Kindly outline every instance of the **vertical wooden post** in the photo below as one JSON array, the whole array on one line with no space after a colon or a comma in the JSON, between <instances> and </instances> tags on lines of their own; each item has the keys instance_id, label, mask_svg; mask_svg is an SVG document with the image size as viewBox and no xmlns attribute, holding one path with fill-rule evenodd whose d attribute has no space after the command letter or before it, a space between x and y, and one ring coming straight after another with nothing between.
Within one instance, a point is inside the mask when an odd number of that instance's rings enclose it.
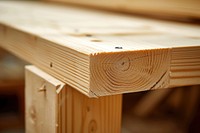
<instances>
[{"instance_id":1,"label":"vertical wooden post","mask_svg":"<svg viewBox=\"0 0 200 133\"><path fill-rule=\"evenodd\" d=\"M57 107L58 107L57 98L57 90L63 88L65 84L59 81L47 74L33 66L27 66L26 69L25 94L26 118L26 133L56 133L57 131L58 126L57 119L58 112Z\"/></svg>"},{"instance_id":2,"label":"vertical wooden post","mask_svg":"<svg viewBox=\"0 0 200 133\"><path fill-rule=\"evenodd\" d=\"M26 69L26 124L26 133L42 133L46 132L51 133L119 133L121 130L121 115L122 99L122 95L108 96L97 98L90 98L84 95L72 88L68 86L49 75L45 73L39 69L33 66L27 66Z\"/></svg>"}]
</instances>

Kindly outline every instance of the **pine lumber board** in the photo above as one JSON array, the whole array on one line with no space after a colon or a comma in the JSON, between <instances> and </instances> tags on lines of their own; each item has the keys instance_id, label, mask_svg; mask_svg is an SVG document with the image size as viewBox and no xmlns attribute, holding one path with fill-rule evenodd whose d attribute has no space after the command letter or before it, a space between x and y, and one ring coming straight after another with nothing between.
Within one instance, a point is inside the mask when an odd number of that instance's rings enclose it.
<instances>
[{"instance_id":1,"label":"pine lumber board","mask_svg":"<svg viewBox=\"0 0 200 133\"><path fill-rule=\"evenodd\" d=\"M26 74L25 87L25 103L26 109L25 113L26 121L26 132L29 133L40 133L45 132L52 133L56 133L58 126L58 120L57 116L58 112L57 108L58 108L57 98L57 94L59 90L64 89L65 84L56 79L49 75L41 71L35 67L33 66L27 66L26 69L25 76Z\"/></svg>"},{"instance_id":2,"label":"pine lumber board","mask_svg":"<svg viewBox=\"0 0 200 133\"><path fill-rule=\"evenodd\" d=\"M94 97L148 90L164 88L169 88L178 86L195 85L200 84L200 25L185 24L174 22L170 22L137 17L108 12L69 6L55 5L47 3L37 2L24 2L2 1L0 4L0 47L4 48L23 59L33 64L44 71L52 75L61 81L69 85L84 94L90 97Z\"/></svg>"},{"instance_id":3,"label":"pine lumber board","mask_svg":"<svg viewBox=\"0 0 200 133\"><path fill-rule=\"evenodd\" d=\"M26 133L42 133L46 132L51 133L75 133L79 132L86 133L90 132L103 133L101 132L108 133L112 132L116 133L120 133L121 129L121 121L122 99L122 95L107 96L98 98L90 98L81 93L69 86L34 66L30 65L31 66L26 66L26 87L25 91L26 97Z\"/></svg>"},{"instance_id":4,"label":"pine lumber board","mask_svg":"<svg viewBox=\"0 0 200 133\"><path fill-rule=\"evenodd\" d=\"M90 132L103 133L101 132L108 133L119 133L121 132L121 128L122 100L122 94L115 95L109 96L105 96L97 98L89 98L83 94L74 89L69 86L66 86L66 88L61 90L61 93L59 93L59 102L61 106L60 109L59 122L62 123L61 127L63 128L59 130L59 133L64 132L70 132L68 133L75 132L73 133L81 132L86 133Z\"/></svg>"},{"instance_id":5,"label":"pine lumber board","mask_svg":"<svg viewBox=\"0 0 200 133\"><path fill-rule=\"evenodd\" d=\"M43 0L46 1L61 2L63 3L79 5L90 6L90 7L99 8L117 11L129 13L141 14L143 15L156 16L162 18L185 20L200 20L200 9L199 4L200 6L200 1L198 0L100 0L102 1L96 0Z\"/></svg>"}]
</instances>

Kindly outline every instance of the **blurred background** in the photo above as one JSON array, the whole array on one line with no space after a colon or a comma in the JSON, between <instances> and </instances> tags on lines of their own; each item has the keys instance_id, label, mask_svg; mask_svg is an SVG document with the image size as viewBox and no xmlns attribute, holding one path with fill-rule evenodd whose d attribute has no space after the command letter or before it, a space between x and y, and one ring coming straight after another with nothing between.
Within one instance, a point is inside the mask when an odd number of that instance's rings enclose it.
<instances>
[{"instance_id":1,"label":"blurred background","mask_svg":"<svg viewBox=\"0 0 200 133\"><path fill-rule=\"evenodd\" d=\"M122 131L125 133L200 133L200 127L199 125L200 121L200 86L189 86L187 87L183 87L159 90L148 91L135 93L125 94L123 97L123 104Z\"/></svg>"},{"instance_id":2,"label":"blurred background","mask_svg":"<svg viewBox=\"0 0 200 133\"><path fill-rule=\"evenodd\" d=\"M200 133L200 127L199 125L200 121L200 86L190 86L186 87L183 87L167 89L163 90L149 91L126 94L123 95L122 133L170 133L174 132L179 133ZM24 120L24 67L27 63L23 61L0 48L0 133L24 133L24 127L25 129ZM100 1L96 0L58 0L72 4L77 4L95 8L110 10L137 15L152 17L158 19L162 19L185 22L195 23L199 24L200 17L199 12L199 6L200 8L199 0L149 0L151 1L144 0L116 0L115 4L113 4L113 0L104 0Z\"/></svg>"},{"instance_id":3,"label":"blurred background","mask_svg":"<svg viewBox=\"0 0 200 133\"><path fill-rule=\"evenodd\" d=\"M21 60L8 52L3 50L4 49L0 49L0 133L20 133L24 132L24 67L26 63Z\"/></svg>"}]
</instances>

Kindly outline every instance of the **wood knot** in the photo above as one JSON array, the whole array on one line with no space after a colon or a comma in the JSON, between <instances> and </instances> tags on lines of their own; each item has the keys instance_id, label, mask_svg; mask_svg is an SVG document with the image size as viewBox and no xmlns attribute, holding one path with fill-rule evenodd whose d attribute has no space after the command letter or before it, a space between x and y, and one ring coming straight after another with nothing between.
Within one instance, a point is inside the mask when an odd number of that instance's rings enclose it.
<instances>
[{"instance_id":1,"label":"wood knot","mask_svg":"<svg viewBox=\"0 0 200 133\"><path fill-rule=\"evenodd\" d=\"M36 122L36 111L34 106L30 107L29 113L30 115L30 120L32 124L35 124Z\"/></svg>"},{"instance_id":2,"label":"wood knot","mask_svg":"<svg viewBox=\"0 0 200 133\"><path fill-rule=\"evenodd\" d=\"M88 113L89 111L90 113L90 107L88 105L86 109Z\"/></svg>"},{"instance_id":3,"label":"wood knot","mask_svg":"<svg viewBox=\"0 0 200 133\"><path fill-rule=\"evenodd\" d=\"M115 49L123 49L123 47L115 47Z\"/></svg>"},{"instance_id":4,"label":"wood knot","mask_svg":"<svg viewBox=\"0 0 200 133\"><path fill-rule=\"evenodd\" d=\"M92 37L92 34L85 34L86 37Z\"/></svg>"},{"instance_id":5,"label":"wood knot","mask_svg":"<svg viewBox=\"0 0 200 133\"><path fill-rule=\"evenodd\" d=\"M96 133L97 131L97 124L95 120L91 120L89 124L88 131L90 133Z\"/></svg>"},{"instance_id":6,"label":"wood knot","mask_svg":"<svg viewBox=\"0 0 200 133\"><path fill-rule=\"evenodd\" d=\"M130 67L130 59L128 58L122 58L122 59L118 61L117 66L118 69L122 71L127 71Z\"/></svg>"},{"instance_id":7,"label":"wood knot","mask_svg":"<svg viewBox=\"0 0 200 133\"><path fill-rule=\"evenodd\" d=\"M50 67L52 68L53 67L53 63L51 61L50 63Z\"/></svg>"}]
</instances>

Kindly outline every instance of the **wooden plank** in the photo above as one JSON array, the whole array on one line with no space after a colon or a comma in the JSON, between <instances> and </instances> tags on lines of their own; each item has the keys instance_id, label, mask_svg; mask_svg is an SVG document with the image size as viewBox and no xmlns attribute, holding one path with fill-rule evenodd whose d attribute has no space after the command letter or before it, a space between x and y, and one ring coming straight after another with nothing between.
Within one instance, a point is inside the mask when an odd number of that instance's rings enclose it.
<instances>
[{"instance_id":1,"label":"wooden plank","mask_svg":"<svg viewBox=\"0 0 200 133\"><path fill-rule=\"evenodd\" d=\"M112 132L119 133L121 129L121 119L122 99L122 95L108 96L97 98L89 98L76 90L61 82L34 66L27 66L26 69L26 133L42 133L46 132L51 133L67 133L65 132L74 133L80 132L85 133L91 132L102 133L108 133Z\"/></svg>"},{"instance_id":2,"label":"wooden plank","mask_svg":"<svg viewBox=\"0 0 200 133\"><path fill-rule=\"evenodd\" d=\"M56 133L58 129L57 129L59 125L57 123L58 106L57 99L58 101L57 94L56 90L57 91L64 88L65 84L57 80L49 75L45 73L33 66L27 66L26 69L26 87L25 92L26 112L26 133L42 133L46 132L51 133Z\"/></svg>"},{"instance_id":3,"label":"wooden plank","mask_svg":"<svg viewBox=\"0 0 200 133\"><path fill-rule=\"evenodd\" d=\"M104 0L98 1L100 0L77 0L79 1L73 0L44 0L47 1L62 2L79 5L91 6L91 7L107 9L117 11L124 12L141 14L145 15L158 16L162 18L166 18L184 20L188 20L195 19L200 20L200 9L199 4L200 6L200 1L198 0Z\"/></svg>"},{"instance_id":4,"label":"wooden plank","mask_svg":"<svg viewBox=\"0 0 200 133\"><path fill-rule=\"evenodd\" d=\"M132 92L171 87L200 84L200 26L196 25L184 24L172 22L168 22L127 16L118 14L86 9L35 2L20 2L2 1L0 4L0 46L8 50L33 64L62 81L90 97L94 97Z\"/></svg>"},{"instance_id":5,"label":"wooden plank","mask_svg":"<svg viewBox=\"0 0 200 133\"><path fill-rule=\"evenodd\" d=\"M91 132L100 133L104 132L105 133L120 133L121 129L121 121L122 99L122 95L106 96L98 98L99 99L93 98L89 98L86 96L68 86L67 85L65 90L64 88L61 93L59 95L60 107L61 105L60 112L60 123L62 123L62 130L59 131L62 132L75 132L73 133L81 132L86 133Z\"/></svg>"}]
</instances>

